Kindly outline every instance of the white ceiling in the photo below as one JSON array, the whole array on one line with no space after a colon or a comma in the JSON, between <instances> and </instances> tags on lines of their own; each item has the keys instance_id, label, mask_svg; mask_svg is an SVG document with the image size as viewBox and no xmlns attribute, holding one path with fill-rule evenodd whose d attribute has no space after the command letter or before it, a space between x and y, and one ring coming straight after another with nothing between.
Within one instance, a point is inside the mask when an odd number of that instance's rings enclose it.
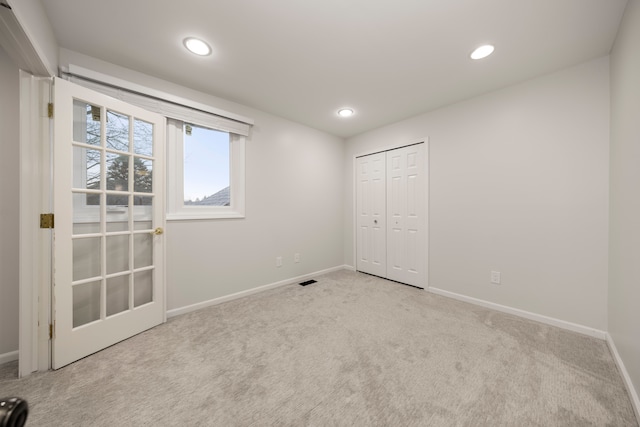
<instances>
[{"instance_id":1,"label":"white ceiling","mask_svg":"<svg viewBox=\"0 0 640 427\"><path fill-rule=\"evenodd\" d=\"M347 137L464 99L607 54L612 46L627 0L243 0L42 0L60 46L69 49L287 118L341 137ZM197 57L183 49L182 40L189 36L202 37L213 47L213 55L205 58ZM468 56L472 49L484 43L495 44L494 55L479 61L471 61ZM354 108L357 114L347 119L337 117L336 110L344 105Z\"/></svg>"}]
</instances>

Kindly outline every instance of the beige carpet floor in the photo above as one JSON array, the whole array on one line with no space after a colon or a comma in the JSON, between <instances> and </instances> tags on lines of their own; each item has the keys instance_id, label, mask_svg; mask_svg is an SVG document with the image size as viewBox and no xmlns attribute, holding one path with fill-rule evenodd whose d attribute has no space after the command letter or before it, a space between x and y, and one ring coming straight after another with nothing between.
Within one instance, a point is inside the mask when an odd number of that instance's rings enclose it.
<instances>
[{"instance_id":1,"label":"beige carpet floor","mask_svg":"<svg viewBox=\"0 0 640 427\"><path fill-rule=\"evenodd\" d=\"M167 323L54 372L37 373L18 381L15 362L0 367L0 395L25 397L32 406L27 426L353 426L638 426L629 399L606 342L435 295L423 291L359 273L342 271L318 277L319 282L305 287L291 285L172 318Z\"/></svg>"}]
</instances>

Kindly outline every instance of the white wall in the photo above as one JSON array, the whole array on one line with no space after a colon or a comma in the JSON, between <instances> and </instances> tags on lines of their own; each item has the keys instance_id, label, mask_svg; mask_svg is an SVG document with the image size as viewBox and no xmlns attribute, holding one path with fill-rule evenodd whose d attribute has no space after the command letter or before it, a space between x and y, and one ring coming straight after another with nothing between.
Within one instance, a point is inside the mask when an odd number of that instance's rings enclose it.
<instances>
[{"instance_id":1,"label":"white wall","mask_svg":"<svg viewBox=\"0 0 640 427\"><path fill-rule=\"evenodd\" d=\"M19 186L17 181L19 174L19 72L17 67L7 55L4 50L0 47L0 144L2 151L0 158L0 193L0 364L4 355L18 350L18 290L19 270L18 259L19 229Z\"/></svg>"},{"instance_id":2,"label":"white wall","mask_svg":"<svg viewBox=\"0 0 640 427\"><path fill-rule=\"evenodd\" d=\"M611 56L611 169L609 285L609 331L636 391L640 390L640 165L640 0L629 0Z\"/></svg>"},{"instance_id":3,"label":"white wall","mask_svg":"<svg viewBox=\"0 0 640 427\"><path fill-rule=\"evenodd\" d=\"M345 167L345 263L353 266L353 156L395 144L407 143L428 136L430 141L429 256L429 286L601 330L607 330L607 282L609 114L608 61L606 57L384 127L347 140ZM502 286L490 284L490 270L502 272Z\"/></svg>"},{"instance_id":4,"label":"white wall","mask_svg":"<svg viewBox=\"0 0 640 427\"><path fill-rule=\"evenodd\" d=\"M168 309L175 309L326 269L341 266L343 262L343 172L344 147L342 139L254 109L207 95L63 49L60 53L61 66L71 63L107 74L253 118L255 125L246 143L246 219L195 221L173 221L168 223L165 236L167 245L167 287ZM283 256L284 265L280 269L275 266L275 256ZM301 263L293 264L294 253L301 253Z\"/></svg>"},{"instance_id":5,"label":"white wall","mask_svg":"<svg viewBox=\"0 0 640 427\"><path fill-rule=\"evenodd\" d=\"M40 74L49 76L53 76L57 74L58 66L58 45L52 28L42 5L41 0L10 0L10 5L13 13L25 33L43 66L45 70L37 69L28 70L35 74Z\"/></svg>"},{"instance_id":6,"label":"white wall","mask_svg":"<svg viewBox=\"0 0 640 427\"><path fill-rule=\"evenodd\" d=\"M247 142L246 167L247 172L246 199L246 219L199 222L173 222L168 225L168 282L172 287L169 291L169 308L174 308L221 296L313 272L342 265L342 232L343 144L342 140L266 114L255 112L252 116L256 121L251 140ZM275 268L275 256L283 256L283 268ZM301 262L295 265L293 261L294 253L301 253Z\"/></svg>"}]
</instances>

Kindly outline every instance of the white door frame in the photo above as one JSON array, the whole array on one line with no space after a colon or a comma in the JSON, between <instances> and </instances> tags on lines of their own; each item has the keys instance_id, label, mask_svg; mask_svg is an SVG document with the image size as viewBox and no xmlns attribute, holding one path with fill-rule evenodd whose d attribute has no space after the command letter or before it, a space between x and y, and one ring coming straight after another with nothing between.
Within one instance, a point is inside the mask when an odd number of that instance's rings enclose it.
<instances>
[{"instance_id":1,"label":"white door frame","mask_svg":"<svg viewBox=\"0 0 640 427\"><path fill-rule=\"evenodd\" d=\"M19 76L20 96L19 123L20 129L19 146L19 248L19 310L18 318L19 340L18 348L19 378L36 371L49 369L51 361L49 355L49 326L51 277L50 273L51 259L50 231L39 229L39 214L48 211L50 174L49 165L49 120L47 116L47 105L49 101L51 77L55 76L57 65L51 63L38 45L38 39L30 36L25 20L25 8L13 0L10 9L0 8L0 20L2 44L6 51L20 69Z\"/></svg>"},{"instance_id":2,"label":"white door frame","mask_svg":"<svg viewBox=\"0 0 640 427\"><path fill-rule=\"evenodd\" d=\"M48 370L51 366L49 337L51 274L51 230L39 230L39 214L50 211L50 184L51 180L50 157L51 140L50 123L47 113L47 105L50 99L51 78L37 77L20 70L20 175L19 278L19 377L24 377L36 371Z\"/></svg>"},{"instance_id":3,"label":"white door frame","mask_svg":"<svg viewBox=\"0 0 640 427\"><path fill-rule=\"evenodd\" d=\"M48 115L48 103L52 101L52 77L38 77L21 70L19 79L20 83L20 114L19 197L20 211L19 238L19 324L18 374L20 378L27 376L34 372L50 370L52 366L50 332L49 327L52 321L52 285L53 281L52 262L52 231L39 228L39 214L53 212L52 174L53 124ZM166 322L166 297L163 312ZM166 280L162 289L166 296ZM162 186L164 192L164 176ZM163 251L162 259L166 258ZM164 261L161 268L165 268Z\"/></svg>"},{"instance_id":4,"label":"white door frame","mask_svg":"<svg viewBox=\"0 0 640 427\"><path fill-rule=\"evenodd\" d=\"M423 223L425 233L425 267L424 288L426 291L429 287L429 190L430 184L429 151L429 137L425 137L414 141L402 143L398 143L381 146L381 147L354 154L352 160L352 222L353 226L352 235L352 260L351 264L356 272L357 270L357 180L357 158L369 155L392 150L422 143L424 143L424 167L426 183L425 188L425 200L424 207L425 213Z\"/></svg>"}]
</instances>

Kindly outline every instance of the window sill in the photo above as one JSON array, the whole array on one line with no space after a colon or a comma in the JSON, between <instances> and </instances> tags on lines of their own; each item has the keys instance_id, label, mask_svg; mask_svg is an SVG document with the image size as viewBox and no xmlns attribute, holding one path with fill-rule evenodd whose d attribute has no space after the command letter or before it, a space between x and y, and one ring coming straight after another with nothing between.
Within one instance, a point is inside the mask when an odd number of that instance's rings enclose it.
<instances>
[{"instance_id":1,"label":"window sill","mask_svg":"<svg viewBox=\"0 0 640 427\"><path fill-rule=\"evenodd\" d=\"M209 212L196 212L174 213L166 215L166 221L177 221L200 220L232 219L241 219L245 218L245 214L243 212L233 211L229 211L227 212L219 212L215 213Z\"/></svg>"}]
</instances>

